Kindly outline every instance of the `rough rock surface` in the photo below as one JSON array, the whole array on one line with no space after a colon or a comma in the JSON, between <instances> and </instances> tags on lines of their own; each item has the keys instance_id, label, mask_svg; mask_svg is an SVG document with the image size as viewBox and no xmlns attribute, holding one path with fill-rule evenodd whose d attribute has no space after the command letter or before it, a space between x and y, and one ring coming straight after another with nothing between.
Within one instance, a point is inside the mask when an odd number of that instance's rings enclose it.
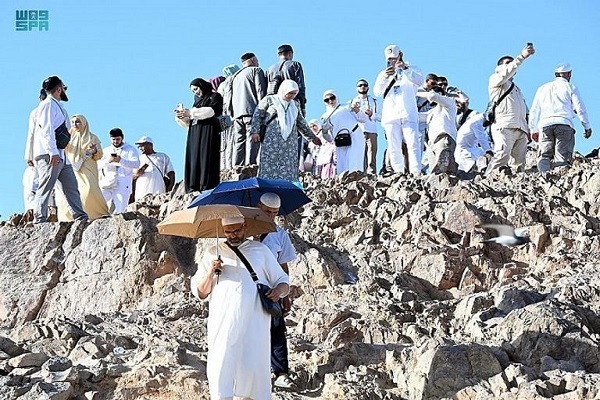
<instances>
[{"instance_id":1,"label":"rough rock surface","mask_svg":"<svg viewBox=\"0 0 600 400\"><path fill-rule=\"evenodd\" d=\"M439 176L377 178L359 173L348 173L327 182L306 175L303 182L313 202L289 216L285 222L300 256L291 266L293 309L287 318L290 362L298 388L292 391L274 390L273 399L564 399L596 399L600 397L600 274L598 266L600 251L600 162L577 158L571 168L556 169L547 181L532 171L508 176L499 173L470 182ZM31 227L20 225L19 215L0 225L0 399L207 399L205 324L208 308L189 294L189 278L204 250L214 242L158 235L155 226L165 215L186 205L193 196L183 194L180 184L173 193L143 199L124 214L88 223L49 223ZM475 226L484 223L507 223L528 227L532 243L512 249L482 242L489 234ZM252 175L252 170L233 171L231 177Z\"/></svg>"}]
</instances>

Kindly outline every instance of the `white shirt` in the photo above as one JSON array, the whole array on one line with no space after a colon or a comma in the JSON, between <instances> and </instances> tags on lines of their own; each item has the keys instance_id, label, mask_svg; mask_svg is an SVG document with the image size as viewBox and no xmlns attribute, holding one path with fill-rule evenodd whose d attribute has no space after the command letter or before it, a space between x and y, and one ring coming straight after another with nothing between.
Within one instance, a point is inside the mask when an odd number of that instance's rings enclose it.
<instances>
[{"instance_id":1,"label":"white shirt","mask_svg":"<svg viewBox=\"0 0 600 400\"><path fill-rule=\"evenodd\" d=\"M296 253L291 241L288 233L284 229L277 225L277 231L268 233L264 239L261 242L269 248L277 260L279 264L287 263L296 260Z\"/></svg>"},{"instance_id":2,"label":"white shirt","mask_svg":"<svg viewBox=\"0 0 600 400\"><path fill-rule=\"evenodd\" d=\"M98 163L98 169L105 167L110 168L116 168L118 180L125 180L127 179L132 180L133 170L139 168L140 163L138 150L133 146L127 143L123 142L121 146L117 148L111 145L103 149L103 158ZM116 154L122 158L118 163L113 162L109 163L108 160L111 156L111 154Z\"/></svg>"},{"instance_id":3,"label":"white shirt","mask_svg":"<svg viewBox=\"0 0 600 400\"><path fill-rule=\"evenodd\" d=\"M370 117L367 116L368 120L363 123L358 123L363 132L370 133L377 133L377 127L376 122L381 120L381 111L382 105L376 99L369 95L364 98L357 96L349 101L349 105L360 104L360 110L364 112L369 109L373 112L372 116Z\"/></svg>"},{"instance_id":4,"label":"white shirt","mask_svg":"<svg viewBox=\"0 0 600 400\"><path fill-rule=\"evenodd\" d=\"M58 149L56 145L55 130L64 122L68 130L71 126L67 111L63 108L62 104L51 96L49 96L39 104L36 110L35 123L37 124L33 131L33 158L43 155L59 155L65 162L64 149Z\"/></svg>"},{"instance_id":5,"label":"white shirt","mask_svg":"<svg viewBox=\"0 0 600 400\"><path fill-rule=\"evenodd\" d=\"M164 153L156 152L150 155L142 154L139 156L141 166L147 165L142 174L136 179L135 192L135 200L139 200L148 194L157 194L166 192L166 188L164 183L163 176L167 176L168 173L174 171L170 158Z\"/></svg>"},{"instance_id":6,"label":"white shirt","mask_svg":"<svg viewBox=\"0 0 600 400\"><path fill-rule=\"evenodd\" d=\"M455 141L457 137L456 117L457 113L457 107L454 99L441 95L433 91L428 92L420 92L420 97L425 97L428 101L437 103L437 105L429 111L428 122L429 141L432 145L439 134L445 133L451 136Z\"/></svg>"},{"instance_id":7,"label":"white shirt","mask_svg":"<svg viewBox=\"0 0 600 400\"><path fill-rule=\"evenodd\" d=\"M557 77L552 81L545 84L538 88L533 101L529 117L529 127L532 132L536 132L544 127L552 125L561 124L568 125L573 128L573 120L577 115L585 129L589 129L590 125L586 109L577 88L562 77Z\"/></svg>"},{"instance_id":8,"label":"white shirt","mask_svg":"<svg viewBox=\"0 0 600 400\"><path fill-rule=\"evenodd\" d=\"M496 121L493 125L497 128L517 128L522 130L527 133L528 129L526 118L528 111L523 95L519 87L515 84L514 88L511 91L495 108L495 117ZM512 61L507 64L496 66L494 73L489 77L488 92L490 101L496 100L512 86L513 78L524 59L519 55Z\"/></svg>"},{"instance_id":9,"label":"white shirt","mask_svg":"<svg viewBox=\"0 0 600 400\"><path fill-rule=\"evenodd\" d=\"M34 131L36 126L37 118L37 107L30 112L28 126L27 136L24 157L26 161L33 160L34 158L33 154L34 152Z\"/></svg>"},{"instance_id":10,"label":"white shirt","mask_svg":"<svg viewBox=\"0 0 600 400\"><path fill-rule=\"evenodd\" d=\"M381 120L382 124L400 119L404 119L414 122L418 122L418 115L416 101L416 94L418 87L422 85L424 81L422 74L419 70L412 67L389 77L386 75L385 70L380 72L376 79L373 91L376 96L381 98L395 75L398 78L383 101Z\"/></svg>"}]
</instances>

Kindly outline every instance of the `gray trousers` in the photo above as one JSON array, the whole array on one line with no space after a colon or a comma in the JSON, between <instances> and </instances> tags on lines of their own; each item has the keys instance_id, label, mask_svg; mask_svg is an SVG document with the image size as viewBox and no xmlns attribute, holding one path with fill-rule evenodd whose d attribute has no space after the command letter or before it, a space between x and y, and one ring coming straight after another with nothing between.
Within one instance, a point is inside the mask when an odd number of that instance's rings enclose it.
<instances>
[{"instance_id":1,"label":"gray trousers","mask_svg":"<svg viewBox=\"0 0 600 400\"><path fill-rule=\"evenodd\" d=\"M377 145L377 133L364 132L366 142L365 151L365 163L364 170L368 173L373 174L377 173L376 165Z\"/></svg>"},{"instance_id":2,"label":"gray trousers","mask_svg":"<svg viewBox=\"0 0 600 400\"><path fill-rule=\"evenodd\" d=\"M572 159L575 141L575 130L567 124L555 124L543 128L540 133L539 139L538 168L539 172L545 172L554 167L566 165L570 165Z\"/></svg>"},{"instance_id":3,"label":"gray trousers","mask_svg":"<svg viewBox=\"0 0 600 400\"><path fill-rule=\"evenodd\" d=\"M233 126L232 126L221 133L221 170L228 170L232 168L233 156Z\"/></svg>"},{"instance_id":4,"label":"gray trousers","mask_svg":"<svg viewBox=\"0 0 600 400\"><path fill-rule=\"evenodd\" d=\"M233 157L233 164L236 166L257 164L257 159L260 147L260 143L254 143L251 139L249 132L251 127L251 116L243 116L235 119L233 123L233 140L234 144Z\"/></svg>"},{"instance_id":5,"label":"gray trousers","mask_svg":"<svg viewBox=\"0 0 600 400\"><path fill-rule=\"evenodd\" d=\"M71 213L75 220L88 220L88 216L83 209L76 178L71 165L66 165L63 159L59 159L59 164L55 166L50 166L50 155L43 155L35 158L35 166L38 176L38 181L39 185L34 200L34 223L39 223L46 222L48 218L48 203L56 182L58 181L66 198Z\"/></svg>"}]
</instances>

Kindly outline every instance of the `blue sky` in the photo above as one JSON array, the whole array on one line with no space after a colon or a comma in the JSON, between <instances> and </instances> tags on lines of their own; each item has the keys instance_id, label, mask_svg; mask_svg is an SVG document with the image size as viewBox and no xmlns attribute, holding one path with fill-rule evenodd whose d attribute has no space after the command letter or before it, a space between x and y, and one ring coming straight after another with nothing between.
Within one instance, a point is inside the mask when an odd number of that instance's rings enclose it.
<instances>
[{"instance_id":1,"label":"blue sky","mask_svg":"<svg viewBox=\"0 0 600 400\"><path fill-rule=\"evenodd\" d=\"M0 102L0 130L4 141L0 154L4 164L0 173L4 187L0 202L1 220L23 209L21 178L25 167L23 152L29 112L36 106L41 82L49 75L58 74L69 87L66 107L70 114L81 113L88 119L92 131L107 145L109 129L119 126L123 129L126 141L133 142L142 135L153 136L156 150L166 152L173 160L178 180L182 178L185 131L174 122L172 112L177 103L191 104L190 81L196 77L209 78L220 74L222 66L239 62L239 56L248 50L256 53L263 69L276 62L276 47L287 42L295 48L295 59L303 63L307 82L308 118L318 118L323 112L322 92L332 87L343 100L355 95L355 82L361 77L373 82L378 72L386 66L382 50L389 44L399 45L408 61L427 73L432 72L447 76L451 86L458 86L471 97L471 107L481 111L487 103L487 80L499 57L506 54L516 56L527 42L533 42L537 52L522 65L515 79L530 105L538 86L553 78L553 68L557 63L570 62L574 68L572 82L579 87L588 111L594 133L590 140L583 139L581 124L576 120L576 149L584 153L599 145L600 129L598 112L600 108L598 71L600 30L598 22L600 3L596 0L561 2L536 0L442 1L333 1L315 2L235 1L132 1L110 2L95 0L3 0L0 4L0 75L3 79L4 96ZM49 31L16 31L15 10L49 10ZM384 145L381 128L380 143Z\"/></svg>"}]
</instances>

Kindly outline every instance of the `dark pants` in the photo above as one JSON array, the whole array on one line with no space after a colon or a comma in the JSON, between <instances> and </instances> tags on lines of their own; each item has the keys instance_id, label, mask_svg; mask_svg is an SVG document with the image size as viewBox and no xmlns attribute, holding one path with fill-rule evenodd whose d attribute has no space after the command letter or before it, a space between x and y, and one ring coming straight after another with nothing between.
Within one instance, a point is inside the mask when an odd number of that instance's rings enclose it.
<instances>
[{"instance_id":1,"label":"dark pants","mask_svg":"<svg viewBox=\"0 0 600 400\"><path fill-rule=\"evenodd\" d=\"M271 369L275 376L289 373L288 360L288 353L286 335L286 328L284 318L271 318L271 327L270 331L271 337Z\"/></svg>"}]
</instances>

